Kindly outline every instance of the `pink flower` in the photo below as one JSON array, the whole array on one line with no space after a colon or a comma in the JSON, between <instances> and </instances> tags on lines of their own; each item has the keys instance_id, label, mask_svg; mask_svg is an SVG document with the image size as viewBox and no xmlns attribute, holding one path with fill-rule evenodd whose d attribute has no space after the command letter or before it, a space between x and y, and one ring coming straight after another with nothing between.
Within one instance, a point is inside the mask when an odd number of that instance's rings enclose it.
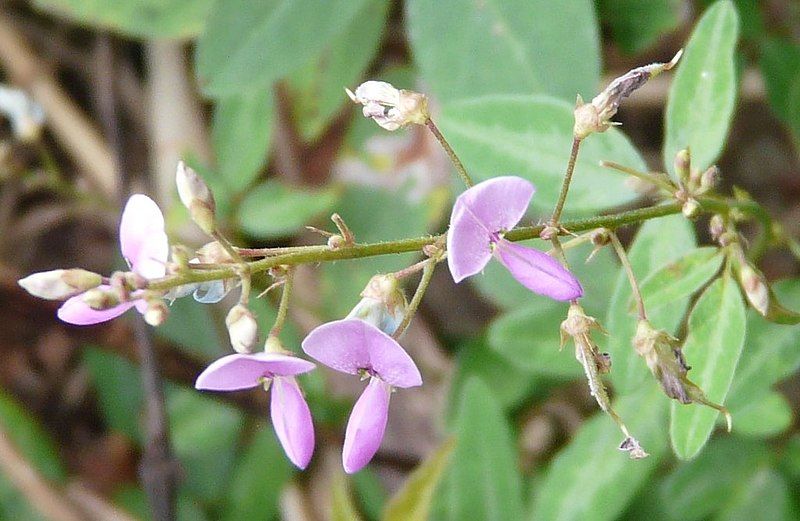
<instances>
[{"instance_id":1,"label":"pink flower","mask_svg":"<svg viewBox=\"0 0 800 521\"><path fill-rule=\"evenodd\" d=\"M225 356L212 363L197 378L195 387L200 390L233 391L253 388L268 383L271 387L271 418L274 429L285 452L292 463L301 469L305 469L312 457L315 441L314 430L310 411L294 376L314 369L315 365L311 362L288 355L271 352L261 352L254 354L234 354Z\"/></svg>"},{"instance_id":2,"label":"pink flower","mask_svg":"<svg viewBox=\"0 0 800 521\"><path fill-rule=\"evenodd\" d=\"M562 301L571 300L581 297L584 292L578 280L556 260L541 251L516 244L503 238L503 233L512 228L521 220L535 191L534 186L526 180L515 176L493 178L478 184L462 193L457 199L453 208L447 240L448 266L456 283L481 271L493 257L506 267L514 278L531 291Z\"/></svg>"},{"instance_id":3,"label":"pink flower","mask_svg":"<svg viewBox=\"0 0 800 521\"><path fill-rule=\"evenodd\" d=\"M120 245L122 254L132 270L147 279L154 279L165 276L169 250L168 239L164 229L164 218L156 203L144 194L134 194L128 201L122 214L120 226ZM147 304L141 300L132 300L104 310L95 310L85 303L80 294L65 301L58 311L58 317L65 322L78 325L89 325L108 321L122 314L134 306L141 313L146 312ZM106 290L112 289L107 285L100 285L97 289Z\"/></svg>"},{"instance_id":4,"label":"pink flower","mask_svg":"<svg viewBox=\"0 0 800 521\"><path fill-rule=\"evenodd\" d=\"M370 377L369 383L352 410L347 426L343 450L343 466L347 473L357 472L370 461L380 446L387 422L389 401L393 387L407 388L422 385L422 380L419 371L413 361L401 346L391 337L374 326L359 319L344 319L323 324L312 331L302 343L303 350L318 361L338 371Z\"/></svg>"}]
</instances>

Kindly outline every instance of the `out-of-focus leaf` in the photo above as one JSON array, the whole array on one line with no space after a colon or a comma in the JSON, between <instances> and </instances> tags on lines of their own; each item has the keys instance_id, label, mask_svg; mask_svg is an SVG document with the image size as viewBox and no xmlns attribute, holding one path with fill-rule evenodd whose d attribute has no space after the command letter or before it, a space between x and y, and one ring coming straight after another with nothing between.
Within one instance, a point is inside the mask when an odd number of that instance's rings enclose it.
<instances>
[{"instance_id":1,"label":"out-of-focus leaf","mask_svg":"<svg viewBox=\"0 0 800 521\"><path fill-rule=\"evenodd\" d=\"M780 452L780 461L781 469L790 477L795 481L800 481L800 434L794 434L786 443L785 447Z\"/></svg>"},{"instance_id":2,"label":"out-of-focus leaf","mask_svg":"<svg viewBox=\"0 0 800 521\"><path fill-rule=\"evenodd\" d=\"M672 520L690 521L702 519L722 507L736 489L738 484L746 481L753 473L757 467L767 461L768 453L764 445L732 437L725 437L711 441L707 447L696 459L678 466L662 483L658 490L652 492L659 495L661 504Z\"/></svg>"},{"instance_id":3,"label":"out-of-focus leaf","mask_svg":"<svg viewBox=\"0 0 800 521\"><path fill-rule=\"evenodd\" d=\"M608 337L598 337L601 347L604 343L612 358L612 370L609 376L617 392L623 394L633 392L645 381L652 378L644 362L636 353L632 345L632 339L635 333L637 324L636 316L630 312L629 305L632 295L629 282L625 273L619 269L616 279L616 285L608 307L608 313L604 324L609 333ZM644 280L651 274L695 249L695 239L692 227L682 215L675 215L645 223L639 231L628 253L634 272L638 280ZM658 308L648 315L651 322L654 326L673 333L683 315L688 304L688 297L674 302L671 306Z\"/></svg>"},{"instance_id":4,"label":"out-of-focus leaf","mask_svg":"<svg viewBox=\"0 0 800 521\"><path fill-rule=\"evenodd\" d=\"M735 493L728 496L729 502L722 511L717 514L713 519L723 521L751 521L755 519L774 520L784 520L797 519L794 509L791 503L791 493L785 479L777 472L770 468L761 468L747 481L739 484Z\"/></svg>"},{"instance_id":5,"label":"out-of-focus leaf","mask_svg":"<svg viewBox=\"0 0 800 521\"><path fill-rule=\"evenodd\" d=\"M737 434L759 437L770 437L782 433L791 425L793 418L792 408L783 395L777 392L769 392L764 395L750 396L748 400L735 408L731 406L730 411L734 419Z\"/></svg>"},{"instance_id":6,"label":"out-of-focus leaf","mask_svg":"<svg viewBox=\"0 0 800 521\"><path fill-rule=\"evenodd\" d=\"M796 130L800 129L800 113L793 112L792 101L793 93L800 89L800 46L777 38L768 38L763 41L761 48L760 66L764 77L768 100L775 113L786 123Z\"/></svg>"},{"instance_id":7,"label":"out-of-focus leaf","mask_svg":"<svg viewBox=\"0 0 800 521\"><path fill-rule=\"evenodd\" d=\"M764 396L774 384L795 372L800 365L800 327L773 324L768 322L754 312L750 312L747 321L747 347L743 352L729 395L729 403L731 410L745 408L754 396ZM776 293L787 302L800 302L800 279L780 281L774 285Z\"/></svg>"},{"instance_id":8,"label":"out-of-focus leaf","mask_svg":"<svg viewBox=\"0 0 800 521\"><path fill-rule=\"evenodd\" d=\"M566 306L560 303L549 302L543 305L537 304L515 310L503 315L492 323L488 333L488 342L492 349L502 356L507 362L520 369L530 373L565 378L574 378L580 376L583 372L580 364L575 361L571 340L562 351L560 347L559 325L566 317Z\"/></svg>"},{"instance_id":9,"label":"out-of-focus leaf","mask_svg":"<svg viewBox=\"0 0 800 521\"><path fill-rule=\"evenodd\" d=\"M446 105L437 123L476 182L500 175L518 175L532 181L538 190L530 205L537 211L551 211L557 199L573 140L573 104L545 96L495 95L464 100ZM614 129L586 140L581 147L566 207L572 213L583 214L629 202L637 195L625 185L625 178L598 165L600 160L612 160L642 170L646 169L644 162L624 135Z\"/></svg>"},{"instance_id":10,"label":"out-of-focus leaf","mask_svg":"<svg viewBox=\"0 0 800 521\"><path fill-rule=\"evenodd\" d=\"M114 497L116 503L120 505L123 509L143 520L150 520L150 510L146 496L142 489L131 486L120 489L115 492ZM184 491L180 491L177 500L177 521L205 521L209 519L200 507L199 502L190 496Z\"/></svg>"},{"instance_id":11,"label":"out-of-focus leaf","mask_svg":"<svg viewBox=\"0 0 800 521\"><path fill-rule=\"evenodd\" d=\"M143 394L138 370L127 360L96 348L90 347L83 350L83 360L89 371L103 415L109 427L125 434L132 440L141 441L140 418L140 413L143 401Z\"/></svg>"},{"instance_id":12,"label":"out-of-focus leaf","mask_svg":"<svg viewBox=\"0 0 800 521\"><path fill-rule=\"evenodd\" d=\"M332 496L331 521L359 521L362 519L357 510L350 492L347 477L342 473L338 473L333 477L332 484Z\"/></svg>"},{"instance_id":13,"label":"out-of-focus leaf","mask_svg":"<svg viewBox=\"0 0 800 521\"><path fill-rule=\"evenodd\" d=\"M738 287L730 276L726 275L718 279L703 292L692 311L688 322L688 335L683 346L683 354L688 364L693 368L688 377L703 390L710 401L721 404L725 401L745 341L745 308ZM674 402L670 430L673 448L677 456L682 459L692 459L706 443L714 427L718 412L700 404L685 405Z\"/></svg>"},{"instance_id":14,"label":"out-of-focus leaf","mask_svg":"<svg viewBox=\"0 0 800 521\"><path fill-rule=\"evenodd\" d=\"M733 0L735 6L739 15L742 40L764 40L766 31L763 17L761 12L763 4L760 0Z\"/></svg>"},{"instance_id":15,"label":"out-of-focus leaf","mask_svg":"<svg viewBox=\"0 0 800 521\"><path fill-rule=\"evenodd\" d=\"M270 179L249 192L242 202L239 212L239 218L243 231L258 237L279 237L289 235L298 231L314 217L331 209L337 199L337 191L333 188L318 190L293 188L275 179Z\"/></svg>"},{"instance_id":16,"label":"out-of-focus leaf","mask_svg":"<svg viewBox=\"0 0 800 521\"><path fill-rule=\"evenodd\" d=\"M197 35L203 28L213 0L39 0L35 0L35 7L92 27L107 29L130 36L145 38L182 38Z\"/></svg>"},{"instance_id":17,"label":"out-of-focus leaf","mask_svg":"<svg viewBox=\"0 0 800 521\"><path fill-rule=\"evenodd\" d=\"M229 482L236 455L236 443L243 425L243 418L240 412L209 397L203 395L198 391L170 386L167 390L167 405L174 450L185 472L185 485L193 495L209 502L213 502L221 499Z\"/></svg>"},{"instance_id":18,"label":"out-of-focus leaf","mask_svg":"<svg viewBox=\"0 0 800 521\"><path fill-rule=\"evenodd\" d=\"M637 0L600 0L600 13L602 20L610 26L614 40L626 53L635 54L643 51L650 47L664 34L672 31L679 25L681 16L681 0L651 0L644 2Z\"/></svg>"},{"instance_id":19,"label":"out-of-focus leaf","mask_svg":"<svg viewBox=\"0 0 800 521\"><path fill-rule=\"evenodd\" d=\"M516 94L547 93L572 102L578 93L589 99L594 96L599 81L600 63L598 30L592 4L589 0L569 0L560 2L556 10L547 0L484 1L450 0L434 2L427 0L414 0L407 3L409 34L416 60L430 89L443 103L484 94Z\"/></svg>"},{"instance_id":20,"label":"out-of-focus leaf","mask_svg":"<svg viewBox=\"0 0 800 521\"><path fill-rule=\"evenodd\" d=\"M185 297L175 301L170 308L170 313L167 321L155 330L157 335L177 344L190 353L208 358L216 358L228 350L228 342L227 335L222 339L214 325L214 320L212 316L213 306L199 304L190 297Z\"/></svg>"},{"instance_id":21,"label":"out-of-focus leaf","mask_svg":"<svg viewBox=\"0 0 800 521\"><path fill-rule=\"evenodd\" d=\"M225 503L220 519L233 521L277 518L279 513L278 501L281 490L294 473L293 469L283 452L272 429L265 425L256 434L248 446L238 458L230 479L229 488L225 495Z\"/></svg>"},{"instance_id":22,"label":"out-of-focus leaf","mask_svg":"<svg viewBox=\"0 0 800 521\"><path fill-rule=\"evenodd\" d=\"M381 520L385 521L426 521L429 517L430 509L434 493L448 464L450 456L455 446L455 438L449 438L439 448L422 462L406 479L403 485L387 504Z\"/></svg>"},{"instance_id":23,"label":"out-of-focus leaf","mask_svg":"<svg viewBox=\"0 0 800 521\"><path fill-rule=\"evenodd\" d=\"M299 0L273 0L261 2L246 0L219 0L211 11L206 27L197 44L197 72L201 82L209 93L218 96L268 87L273 81L282 78L304 66L338 35L348 27L368 0L332 0L324 2L310 2Z\"/></svg>"},{"instance_id":24,"label":"out-of-focus leaf","mask_svg":"<svg viewBox=\"0 0 800 521\"><path fill-rule=\"evenodd\" d=\"M539 378L521 370L487 346L483 339L475 339L461 345L458 352L457 369L450 388L449 405L448 410L455 414L459 402L464 393L464 387L467 382L477 377L483 380L485 384L491 386L494 398L498 401L503 409L507 409L516 405L533 393L541 382Z\"/></svg>"},{"instance_id":25,"label":"out-of-focus leaf","mask_svg":"<svg viewBox=\"0 0 800 521\"><path fill-rule=\"evenodd\" d=\"M649 313L663 306L672 306L676 301L680 301L690 296L699 289L717 272L724 258L716 247L703 247L690 252L679 259L670 263L653 273L641 282L640 287L643 299ZM635 304L632 300L629 308L632 312L635 308Z\"/></svg>"},{"instance_id":26,"label":"out-of-focus leaf","mask_svg":"<svg viewBox=\"0 0 800 521\"><path fill-rule=\"evenodd\" d=\"M704 170L718 157L725 143L735 104L737 88L734 54L738 38L738 16L735 8L729 0L720 0L706 11L693 31L675 75L668 98L665 119L664 163L671 171L675 154L680 150L688 147L691 151L693 168Z\"/></svg>"},{"instance_id":27,"label":"out-of-focus leaf","mask_svg":"<svg viewBox=\"0 0 800 521\"><path fill-rule=\"evenodd\" d=\"M509 427L500 407L490 388L480 378L471 378L465 385L455 426L456 446L451 459L444 489L448 497L440 497L440 501L446 501L449 507L445 519L450 520L479 519L487 521L521 519L523 514L521 480L517 466L513 440Z\"/></svg>"},{"instance_id":28,"label":"out-of-focus leaf","mask_svg":"<svg viewBox=\"0 0 800 521\"><path fill-rule=\"evenodd\" d=\"M380 516L385 504L387 494L377 474L372 467L368 466L360 471L350 476L351 482L353 486L355 496L358 500L359 506L367 519L378 519ZM349 404L347 413L349 414Z\"/></svg>"},{"instance_id":29,"label":"out-of-focus leaf","mask_svg":"<svg viewBox=\"0 0 800 521\"><path fill-rule=\"evenodd\" d=\"M666 438L664 434L664 425L666 414L666 401L653 382L649 387L615 402L616 410L626 422L632 434L651 455L644 460L632 460L624 453L616 450L624 437L614 422L606 414L598 413L584 424L571 441L555 458L535 492L532 507L528 519L599 521L616 519L656 467L666 452Z\"/></svg>"},{"instance_id":30,"label":"out-of-focus leaf","mask_svg":"<svg viewBox=\"0 0 800 521\"><path fill-rule=\"evenodd\" d=\"M288 85L294 95L293 111L299 129L305 140L314 140L344 103L353 105L344 92L345 85L353 91L376 52L386 21L388 0L368 0L359 13L353 18L348 27L333 39L311 63L291 75ZM398 86L398 88L413 88L413 86Z\"/></svg>"},{"instance_id":31,"label":"out-of-focus leaf","mask_svg":"<svg viewBox=\"0 0 800 521\"><path fill-rule=\"evenodd\" d=\"M242 191L250 185L266 162L272 132L274 111L272 90L268 86L250 92L228 96L217 100L214 112L212 135L218 173L223 178L229 189L235 192Z\"/></svg>"}]
</instances>

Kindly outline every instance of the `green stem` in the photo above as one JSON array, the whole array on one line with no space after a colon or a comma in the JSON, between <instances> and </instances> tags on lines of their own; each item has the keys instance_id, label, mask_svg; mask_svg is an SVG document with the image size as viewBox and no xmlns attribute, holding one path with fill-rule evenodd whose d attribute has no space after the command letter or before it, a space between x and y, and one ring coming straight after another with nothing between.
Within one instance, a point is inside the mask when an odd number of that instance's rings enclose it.
<instances>
[{"instance_id":1,"label":"green stem","mask_svg":"<svg viewBox=\"0 0 800 521\"><path fill-rule=\"evenodd\" d=\"M639 171L629 167L610 161L600 161L600 165L622 173L627 174L657 186L665 190L670 193L674 193L677 189L669 181L660 178L656 175Z\"/></svg>"},{"instance_id":2,"label":"green stem","mask_svg":"<svg viewBox=\"0 0 800 521\"><path fill-rule=\"evenodd\" d=\"M291 267L287 269L284 280L281 297L277 314L274 324L271 329L269 335L277 337L281 331L288 315L288 308L293 288L294 268Z\"/></svg>"},{"instance_id":3,"label":"green stem","mask_svg":"<svg viewBox=\"0 0 800 521\"><path fill-rule=\"evenodd\" d=\"M568 193L576 162L581 142L580 138L575 137L573 140L571 150L570 156L566 172L561 187L560 193L550 221L550 225L557 227Z\"/></svg>"},{"instance_id":4,"label":"green stem","mask_svg":"<svg viewBox=\"0 0 800 521\"><path fill-rule=\"evenodd\" d=\"M449 157L456 169L461 179L468 188L472 187L474 183L457 155L443 135L435 124L429 117L425 123L428 128L439 142Z\"/></svg>"},{"instance_id":5,"label":"green stem","mask_svg":"<svg viewBox=\"0 0 800 521\"><path fill-rule=\"evenodd\" d=\"M620 261L626 273L637 305L638 314L639 320L647 320L646 311L640 289L627 254L615 232L611 231L609 234L610 239Z\"/></svg>"},{"instance_id":6,"label":"green stem","mask_svg":"<svg viewBox=\"0 0 800 521\"><path fill-rule=\"evenodd\" d=\"M392 336L396 339L400 338L410 324L427 289L433 275L436 266L439 260L434 258L431 258L426 261L421 278L414 295L406 310L403 319Z\"/></svg>"}]
</instances>

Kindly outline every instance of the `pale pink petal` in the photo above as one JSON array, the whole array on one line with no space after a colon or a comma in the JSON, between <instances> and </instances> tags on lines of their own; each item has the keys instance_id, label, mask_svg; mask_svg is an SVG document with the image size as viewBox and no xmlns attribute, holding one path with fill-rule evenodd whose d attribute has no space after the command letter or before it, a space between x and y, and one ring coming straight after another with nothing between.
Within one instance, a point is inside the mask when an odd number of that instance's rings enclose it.
<instances>
[{"instance_id":1,"label":"pale pink petal","mask_svg":"<svg viewBox=\"0 0 800 521\"><path fill-rule=\"evenodd\" d=\"M447 239L448 263L452 275L456 283L481 271L489 261L491 257L490 243L496 240L497 232L513 228L523 216L535 191L534 186L526 180L515 176L504 176L490 179L472 187L459 195L453 207Z\"/></svg>"},{"instance_id":2,"label":"pale pink petal","mask_svg":"<svg viewBox=\"0 0 800 521\"><path fill-rule=\"evenodd\" d=\"M261 352L254 354L234 354L225 356L213 362L198 377L194 387L203 390L230 391L252 388L258 386L262 377L270 378L274 376L289 376L307 372L316 368L313 363L296 357L274 353Z\"/></svg>"},{"instance_id":3,"label":"pale pink petal","mask_svg":"<svg viewBox=\"0 0 800 521\"><path fill-rule=\"evenodd\" d=\"M77 295L65 301L57 311L57 315L59 319L65 322L76 325L93 325L111 320L121 315L134 306L134 302L125 302L109 309L101 310L95 310L88 306L83 300L81 295Z\"/></svg>"},{"instance_id":4,"label":"pale pink petal","mask_svg":"<svg viewBox=\"0 0 800 521\"><path fill-rule=\"evenodd\" d=\"M374 326L359 319L344 319L323 324L314 329L302 342L302 348L307 354L333 369L350 374L359 374L360 369L379 377L395 387L411 387L421 385L421 376L415 364L402 347L391 337Z\"/></svg>"},{"instance_id":5,"label":"pale pink petal","mask_svg":"<svg viewBox=\"0 0 800 521\"><path fill-rule=\"evenodd\" d=\"M164 276L169 252L168 239L164 229L164 218L157 204L150 198L142 194L134 194L128 201L123 212L120 225L120 243L122 255L130 264L132 270L149 279Z\"/></svg>"},{"instance_id":6,"label":"pale pink petal","mask_svg":"<svg viewBox=\"0 0 800 521\"><path fill-rule=\"evenodd\" d=\"M555 259L545 253L535 249L526 247L502 239L496 243L495 255L498 259L522 285L534 292L554 299L564 301L576 299L583 295L583 290L577 278Z\"/></svg>"},{"instance_id":7,"label":"pale pink petal","mask_svg":"<svg viewBox=\"0 0 800 521\"><path fill-rule=\"evenodd\" d=\"M354 406L347 425L342 455L344 470L348 473L356 472L365 466L374 456L381 444L388 418L388 410L391 388L388 384L377 378L371 378L368 385Z\"/></svg>"},{"instance_id":8,"label":"pale pink petal","mask_svg":"<svg viewBox=\"0 0 800 521\"><path fill-rule=\"evenodd\" d=\"M274 377L271 388L271 417L274 429L283 448L289 459L300 469L305 469L311 458L314 450L315 436L310 410L294 377Z\"/></svg>"},{"instance_id":9,"label":"pale pink petal","mask_svg":"<svg viewBox=\"0 0 800 521\"><path fill-rule=\"evenodd\" d=\"M140 314L144 314L147 311L148 305L146 301L142 299L138 299L133 301L134 305L136 309Z\"/></svg>"}]
</instances>

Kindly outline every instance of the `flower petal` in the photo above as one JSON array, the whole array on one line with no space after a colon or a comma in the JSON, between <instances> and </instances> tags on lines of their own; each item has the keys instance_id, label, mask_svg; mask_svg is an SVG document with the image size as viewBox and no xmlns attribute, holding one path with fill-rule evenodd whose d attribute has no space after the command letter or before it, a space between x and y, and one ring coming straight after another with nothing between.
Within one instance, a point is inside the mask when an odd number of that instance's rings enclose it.
<instances>
[{"instance_id":1,"label":"flower petal","mask_svg":"<svg viewBox=\"0 0 800 521\"><path fill-rule=\"evenodd\" d=\"M125 302L109 309L101 310L96 310L92 308L84 302L81 294L73 297L65 301L57 311L57 315L60 320L75 325L93 325L111 320L121 315L129 309L134 306L137 301ZM107 289L111 286L100 285L98 289Z\"/></svg>"},{"instance_id":2,"label":"flower petal","mask_svg":"<svg viewBox=\"0 0 800 521\"><path fill-rule=\"evenodd\" d=\"M459 282L465 278L481 271L491 258L490 244L494 239L496 233L514 227L524 215L535 189L531 183L524 179L514 176L501 176L480 183L462 193L457 199L453 208L447 240L448 264L455 282Z\"/></svg>"},{"instance_id":3,"label":"flower petal","mask_svg":"<svg viewBox=\"0 0 800 521\"><path fill-rule=\"evenodd\" d=\"M258 386L262 377L283 376L289 376L307 372L312 370L316 367L312 362L291 356L275 353L260 352L255 354L234 354L225 356L213 362L198 377L194 387L204 390L231 391L252 388Z\"/></svg>"},{"instance_id":4,"label":"flower petal","mask_svg":"<svg viewBox=\"0 0 800 521\"><path fill-rule=\"evenodd\" d=\"M498 259L522 285L534 292L557 300L564 301L575 299L583 296L583 290L577 278L555 259L545 253L535 249L526 247L501 239L496 243L495 255Z\"/></svg>"},{"instance_id":5,"label":"flower petal","mask_svg":"<svg viewBox=\"0 0 800 521\"><path fill-rule=\"evenodd\" d=\"M373 377L354 406L349 419L346 431L342 455L344 470L348 473L356 472L365 466L373 457L381 444L388 418L388 410L391 388L387 383Z\"/></svg>"},{"instance_id":6,"label":"flower petal","mask_svg":"<svg viewBox=\"0 0 800 521\"><path fill-rule=\"evenodd\" d=\"M306 469L314 451L315 437L311 414L308 406L294 377L288 376L286 377L277 377L273 380L271 388L271 416L273 427L284 450L289 459L300 469Z\"/></svg>"},{"instance_id":7,"label":"flower petal","mask_svg":"<svg viewBox=\"0 0 800 521\"><path fill-rule=\"evenodd\" d=\"M398 106L400 99L400 91L389 83L381 81L369 80L358 86L354 95L354 101L361 104L376 103L389 106Z\"/></svg>"},{"instance_id":8,"label":"flower petal","mask_svg":"<svg viewBox=\"0 0 800 521\"><path fill-rule=\"evenodd\" d=\"M120 244L123 257L130 263L132 270L149 279L164 276L169 252L168 239L164 229L164 218L159 208L153 200L142 194L134 194L128 201L123 212L120 225Z\"/></svg>"},{"instance_id":9,"label":"flower petal","mask_svg":"<svg viewBox=\"0 0 800 521\"><path fill-rule=\"evenodd\" d=\"M333 369L350 374L358 374L360 370L367 370L395 387L411 387L421 385L422 381L420 373L413 361L401 346L391 337L374 326L359 319L346 319L323 324L314 329L302 342L302 348L307 354Z\"/></svg>"},{"instance_id":10,"label":"flower petal","mask_svg":"<svg viewBox=\"0 0 800 521\"><path fill-rule=\"evenodd\" d=\"M219 280L199 283L193 293L194 300L200 303L209 304L217 303L224 298L233 286L233 284L225 284L225 281Z\"/></svg>"}]
</instances>

